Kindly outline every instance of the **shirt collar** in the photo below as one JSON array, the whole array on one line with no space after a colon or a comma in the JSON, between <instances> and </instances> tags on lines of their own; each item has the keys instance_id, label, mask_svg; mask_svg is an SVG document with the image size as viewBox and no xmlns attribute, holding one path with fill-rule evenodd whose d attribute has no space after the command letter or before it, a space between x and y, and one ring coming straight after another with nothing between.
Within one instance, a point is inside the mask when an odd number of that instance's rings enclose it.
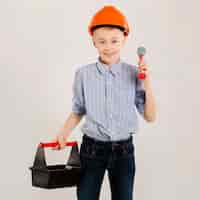
<instances>
[{"instance_id":1,"label":"shirt collar","mask_svg":"<svg viewBox=\"0 0 200 200\"><path fill-rule=\"evenodd\" d=\"M119 75L121 68L122 62L121 57L119 61L119 62L108 66L108 65L103 63L100 59L100 57L98 57L97 64L96 66L100 73L104 74L108 71L112 71L110 72L114 75Z\"/></svg>"}]
</instances>

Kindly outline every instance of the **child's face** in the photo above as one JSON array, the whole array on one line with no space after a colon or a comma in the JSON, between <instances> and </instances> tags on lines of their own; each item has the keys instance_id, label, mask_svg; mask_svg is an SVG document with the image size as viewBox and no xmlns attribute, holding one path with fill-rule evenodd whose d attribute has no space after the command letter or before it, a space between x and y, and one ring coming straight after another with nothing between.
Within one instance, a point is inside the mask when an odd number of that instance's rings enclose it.
<instances>
[{"instance_id":1,"label":"child's face","mask_svg":"<svg viewBox=\"0 0 200 200\"><path fill-rule=\"evenodd\" d=\"M119 60L120 56L120 51L124 45L126 38L123 32L117 28L102 27L95 30L94 30L92 39L93 41L94 46L96 47L100 56L101 60L107 64L111 64L115 63Z\"/></svg>"}]
</instances>

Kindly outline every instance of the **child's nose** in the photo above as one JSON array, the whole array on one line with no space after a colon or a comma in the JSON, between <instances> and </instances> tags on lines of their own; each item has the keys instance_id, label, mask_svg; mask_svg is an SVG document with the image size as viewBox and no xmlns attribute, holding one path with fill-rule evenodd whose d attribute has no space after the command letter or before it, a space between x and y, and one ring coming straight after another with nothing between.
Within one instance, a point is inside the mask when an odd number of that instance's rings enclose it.
<instances>
[{"instance_id":1,"label":"child's nose","mask_svg":"<svg viewBox=\"0 0 200 200\"><path fill-rule=\"evenodd\" d=\"M105 46L105 51L110 49L110 44L107 43Z\"/></svg>"},{"instance_id":2,"label":"child's nose","mask_svg":"<svg viewBox=\"0 0 200 200\"><path fill-rule=\"evenodd\" d=\"M108 50L112 49L112 44L109 44L109 43L105 45L105 51L110 51Z\"/></svg>"}]
</instances>

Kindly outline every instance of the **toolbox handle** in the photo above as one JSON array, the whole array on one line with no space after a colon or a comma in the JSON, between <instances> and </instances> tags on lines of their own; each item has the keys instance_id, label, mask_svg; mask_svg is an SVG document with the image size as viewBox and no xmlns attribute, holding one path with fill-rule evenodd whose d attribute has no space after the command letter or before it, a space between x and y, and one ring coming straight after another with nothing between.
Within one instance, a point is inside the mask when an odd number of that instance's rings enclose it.
<instances>
[{"instance_id":1,"label":"toolbox handle","mask_svg":"<svg viewBox=\"0 0 200 200\"><path fill-rule=\"evenodd\" d=\"M45 157L45 151L44 147L56 147L54 146L58 145L58 141L54 141L56 142L48 142L44 143L42 142L38 145L36 155L35 153L35 157L33 167L36 168L47 168L47 165ZM69 158L66 165L69 166L80 166L80 157L78 147L78 143L77 141L73 141L71 142L66 142L65 145L68 146L72 146L71 151L69 157Z\"/></svg>"},{"instance_id":2,"label":"toolbox handle","mask_svg":"<svg viewBox=\"0 0 200 200\"><path fill-rule=\"evenodd\" d=\"M56 146L60 144L57 142L48 142L44 143L42 142L38 145L41 147L56 147ZM75 141L71 141L73 142L67 142L66 141L65 146L76 146L79 144Z\"/></svg>"}]
</instances>

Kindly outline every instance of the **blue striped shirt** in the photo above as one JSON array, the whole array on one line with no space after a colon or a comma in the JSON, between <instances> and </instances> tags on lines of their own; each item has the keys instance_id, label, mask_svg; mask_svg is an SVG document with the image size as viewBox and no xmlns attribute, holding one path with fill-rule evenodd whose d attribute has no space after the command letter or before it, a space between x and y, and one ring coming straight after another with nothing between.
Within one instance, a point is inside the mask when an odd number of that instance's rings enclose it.
<instances>
[{"instance_id":1,"label":"blue striped shirt","mask_svg":"<svg viewBox=\"0 0 200 200\"><path fill-rule=\"evenodd\" d=\"M99 56L97 61L80 67L76 70L73 85L72 112L85 116L85 121L81 128L82 133L98 140L107 141L116 141L126 139L130 137L130 134L136 133L138 129L138 119L137 112L144 116L145 93L143 81L136 79L137 71L136 66L126 63L121 60L116 64L112 64L110 68L100 61Z\"/></svg>"}]
</instances>

